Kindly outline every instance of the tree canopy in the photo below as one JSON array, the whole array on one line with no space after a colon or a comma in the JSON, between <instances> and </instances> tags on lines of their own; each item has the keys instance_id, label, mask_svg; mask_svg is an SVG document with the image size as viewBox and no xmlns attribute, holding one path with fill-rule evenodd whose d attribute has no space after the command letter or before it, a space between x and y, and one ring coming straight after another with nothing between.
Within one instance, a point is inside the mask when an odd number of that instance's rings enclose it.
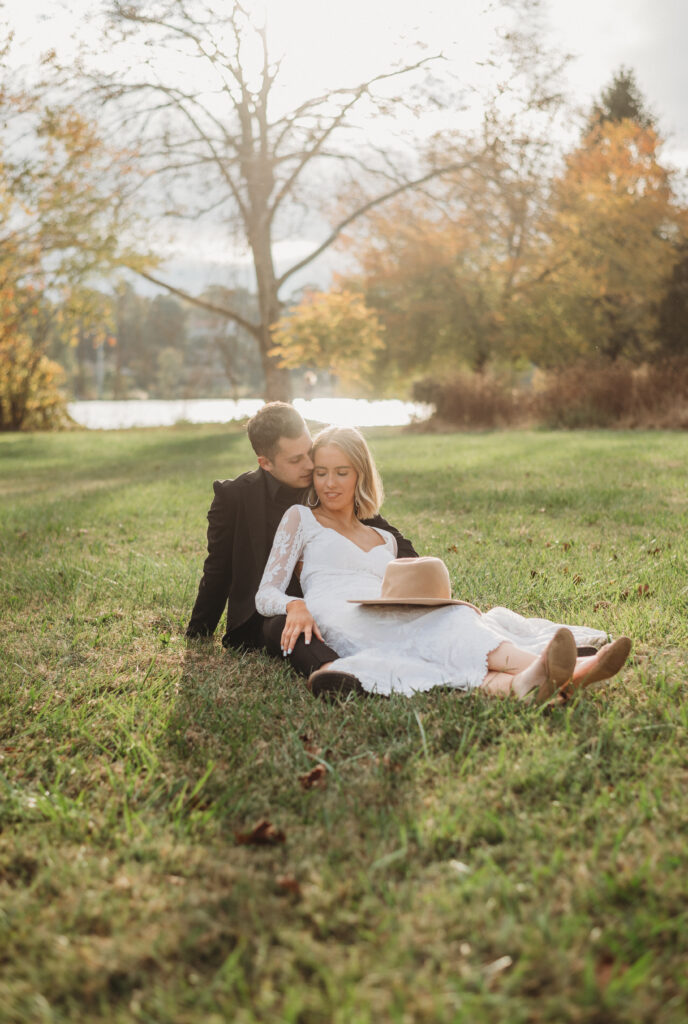
<instances>
[{"instance_id":1,"label":"tree canopy","mask_svg":"<svg viewBox=\"0 0 688 1024\"><path fill-rule=\"evenodd\" d=\"M55 387L61 375L45 354L47 338L57 326L69 336L76 320L88 319L90 297L86 283L93 274L134 259L133 249L125 244L127 229L124 213L130 154L110 148L102 140L93 124L71 106L48 105L36 95L18 87L9 76L0 83L0 367L0 429L12 429L44 423L58 415L61 404Z\"/></svg>"},{"instance_id":2,"label":"tree canopy","mask_svg":"<svg viewBox=\"0 0 688 1024\"><path fill-rule=\"evenodd\" d=\"M392 89L393 82L424 73L433 58L424 57L403 66L386 69L364 81L333 88L284 110L279 97L280 58L270 53L268 29L246 5L236 1L220 8L203 0L164 0L153 8L116 1L109 5L111 20L109 44L115 54L120 43L143 45L146 59L105 72L85 56L78 75L102 110L111 111L110 129L121 139L133 140L157 187L167 189L167 214L196 222L208 217L226 229L228 247L239 242L251 252L257 287L257 317L252 319L230 304L214 303L171 286L158 274L143 270L144 275L191 302L232 320L255 338L262 356L266 398L288 398L290 393L289 375L272 352L271 328L283 311L283 291L290 279L332 245L350 223L379 204L434 177L443 170L433 165L414 169L354 140L353 115L360 108L391 116L406 100ZM311 219L322 205L316 195L324 180L335 181L337 191L346 179L365 185L365 192L327 227L311 252L284 269L276 268L273 243L294 228L294 215L301 203L307 205ZM188 71L192 68L194 81L203 80L205 87L190 87Z\"/></svg>"}]
</instances>

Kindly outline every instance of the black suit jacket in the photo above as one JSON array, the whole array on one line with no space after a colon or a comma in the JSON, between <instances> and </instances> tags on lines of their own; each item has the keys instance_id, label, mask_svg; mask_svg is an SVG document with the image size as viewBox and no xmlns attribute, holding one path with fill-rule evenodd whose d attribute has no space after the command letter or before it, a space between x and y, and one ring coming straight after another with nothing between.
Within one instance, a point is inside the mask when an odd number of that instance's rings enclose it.
<instances>
[{"instance_id":1,"label":"black suit jacket","mask_svg":"<svg viewBox=\"0 0 688 1024\"><path fill-rule=\"evenodd\" d=\"M274 478L260 468L230 480L213 482L214 497L208 513L208 551L198 592L186 633L189 638L212 635L227 604L227 629L222 641L225 646L230 646L232 633L239 631L253 618L259 617L255 607L255 598L272 545L275 530L284 509L278 507ZM411 543L382 517L378 515L362 522L368 525L388 530L397 539L398 557L413 557L418 556ZM287 496L296 493L282 490L282 503L287 507L295 502ZM293 580L288 593L301 597L297 581Z\"/></svg>"}]
</instances>

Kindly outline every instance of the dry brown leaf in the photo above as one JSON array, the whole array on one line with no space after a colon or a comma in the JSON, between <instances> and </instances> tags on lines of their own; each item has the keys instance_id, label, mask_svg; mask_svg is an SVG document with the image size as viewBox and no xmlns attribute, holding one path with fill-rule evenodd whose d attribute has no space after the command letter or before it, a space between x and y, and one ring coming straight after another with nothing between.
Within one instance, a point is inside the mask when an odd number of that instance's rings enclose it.
<instances>
[{"instance_id":1,"label":"dry brown leaf","mask_svg":"<svg viewBox=\"0 0 688 1024\"><path fill-rule=\"evenodd\" d=\"M327 770L324 764L316 764L310 771L299 776L299 781L303 789L307 790L318 787L323 788L327 783Z\"/></svg>"},{"instance_id":2,"label":"dry brown leaf","mask_svg":"<svg viewBox=\"0 0 688 1024\"><path fill-rule=\"evenodd\" d=\"M283 830L279 829L266 819L262 819L254 825L252 829L248 832L243 833L235 832L236 843L244 845L272 845L285 842L286 836Z\"/></svg>"},{"instance_id":3,"label":"dry brown leaf","mask_svg":"<svg viewBox=\"0 0 688 1024\"><path fill-rule=\"evenodd\" d=\"M315 739L305 732L299 737L303 744L305 752L313 757L317 757L323 749L317 745Z\"/></svg>"},{"instance_id":4,"label":"dry brown leaf","mask_svg":"<svg viewBox=\"0 0 688 1024\"><path fill-rule=\"evenodd\" d=\"M292 875L283 875L277 877L275 881L278 888L283 892L297 896L301 896L301 888L297 879Z\"/></svg>"}]
</instances>

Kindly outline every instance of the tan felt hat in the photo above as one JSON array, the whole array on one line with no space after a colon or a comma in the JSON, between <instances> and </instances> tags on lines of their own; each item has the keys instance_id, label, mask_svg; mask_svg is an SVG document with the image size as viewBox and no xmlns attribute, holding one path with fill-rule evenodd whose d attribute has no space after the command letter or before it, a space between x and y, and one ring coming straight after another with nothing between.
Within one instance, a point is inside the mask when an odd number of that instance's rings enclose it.
<instances>
[{"instance_id":1,"label":"tan felt hat","mask_svg":"<svg viewBox=\"0 0 688 1024\"><path fill-rule=\"evenodd\" d=\"M436 557L397 558L388 564L383 578L380 598L348 599L349 602L364 605L414 605L425 606L464 605L480 611L468 602L452 599L449 573L444 562Z\"/></svg>"}]
</instances>

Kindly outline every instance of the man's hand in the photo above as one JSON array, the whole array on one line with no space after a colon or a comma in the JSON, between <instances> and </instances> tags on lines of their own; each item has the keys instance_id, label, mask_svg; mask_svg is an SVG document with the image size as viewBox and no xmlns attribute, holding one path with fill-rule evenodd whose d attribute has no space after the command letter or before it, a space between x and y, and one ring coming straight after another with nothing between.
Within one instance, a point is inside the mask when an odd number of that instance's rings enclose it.
<instances>
[{"instance_id":1,"label":"man's hand","mask_svg":"<svg viewBox=\"0 0 688 1024\"><path fill-rule=\"evenodd\" d=\"M291 654L300 635L303 631L305 643L309 644L313 634L319 639L323 640L320 631L304 601L300 599L294 599L287 604L287 614L285 626L281 636L281 646L284 656Z\"/></svg>"}]
</instances>

